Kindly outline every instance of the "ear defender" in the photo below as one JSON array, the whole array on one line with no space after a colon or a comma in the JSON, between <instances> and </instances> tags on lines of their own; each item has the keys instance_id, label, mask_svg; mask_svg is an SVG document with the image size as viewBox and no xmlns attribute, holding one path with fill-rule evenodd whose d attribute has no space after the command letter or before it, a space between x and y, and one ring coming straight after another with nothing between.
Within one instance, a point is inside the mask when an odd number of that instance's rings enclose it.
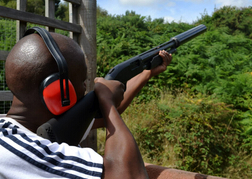
<instances>
[{"instance_id":1,"label":"ear defender","mask_svg":"<svg viewBox=\"0 0 252 179\"><path fill-rule=\"evenodd\" d=\"M59 75L56 73L49 76L41 83L40 90L40 95L43 102L50 112L54 114L55 115L59 115L65 112L69 109L74 106L77 101L77 97L75 91L75 90L70 80L68 80L69 97L70 97L69 101L67 101L63 104L62 105L61 95L61 91ZM64 79L63 82L63 90L66 91L66 84ZM66 95L64 94L65 95L64 97L66 98Z\"/></svg>"},{"instance_id":2,"label":"ear defender","mask_svg":"<svg viewBox=\"0 0 252 179\"><path fill-rule=\"evenodd\" d=\"M61 53L56 43L49 32L42 28L38 27L34 27L28 30L27 30L24 36L37 32L41 37L44 41L48 49L55 60L58 66L59 72L51 75L44 79L40 86L40 94L42 101L50 112L55 115L59 115L65 112L76 104L77 100L77 96L74 88L71 82L68 78L68 73L67 64L65 59Z\"/></svg>"}]
</instances>

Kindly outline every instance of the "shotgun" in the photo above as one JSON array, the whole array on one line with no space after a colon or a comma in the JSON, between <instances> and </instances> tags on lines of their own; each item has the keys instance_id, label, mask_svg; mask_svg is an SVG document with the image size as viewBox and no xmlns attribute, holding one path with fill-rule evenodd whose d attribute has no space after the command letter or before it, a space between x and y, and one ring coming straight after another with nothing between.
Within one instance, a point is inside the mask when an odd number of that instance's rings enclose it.
<instances>
[{"instance_id":1,"label":"shotgun","mask_svg":"<svg viewBox=\"0 0 252 179\"><path fill-rule=\"evenodd\" d=\"M92 120L96 117L99 112L99 106L97 97L94 91L92 91L87 94L80 100L70 109L64 113L51 119L47 122L41 125L37 130L37 135L38 135L50 140L52 142L56 142L60 143L64 142L70 145L78 145L81 139L88 127ZM206 25L201 24L170 39L169 41L162 44L138 55L123 62L110 69L104 79L111 80L117 80L125 84L126 84L128 80L142 72L143 70L148 69L146 70L152 69L162 64L163 60L158 54L160 50L166 50L171 54L175 52L178 47L206 31Z\"/></svg>"}]
</instances>

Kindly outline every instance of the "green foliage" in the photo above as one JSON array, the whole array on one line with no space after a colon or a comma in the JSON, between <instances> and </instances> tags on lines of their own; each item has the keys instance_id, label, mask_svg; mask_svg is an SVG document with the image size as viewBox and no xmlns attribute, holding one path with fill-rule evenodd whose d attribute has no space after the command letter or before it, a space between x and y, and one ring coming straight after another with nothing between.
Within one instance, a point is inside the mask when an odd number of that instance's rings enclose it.
<instances>
[{"instance_id":1,"label":"green foliage","mask_svg":"<svg viewBox=\"0 0 252 179\"><path fill-rule=\"evenodd\" d=\"M252 41L243 33L233 35L228 26L222 26L217 29L209 28L209 31L178 48L178 52L174 55L172 64L168 68L168 70L156 77L150 80L139 96L139 101L153 99L163 87L183 87L190 88L191 91L207 94L217 93L224 99L233 99L233 93L224 90L223 81L230 83L234 80L240 80L237 76L251 71L251 55ZM98 17L97 32L97 76L103 76L115 65L147 50L151 48L167 41L172 37L195 26L182 23L173 23L169 24L163 23L163 19L156 19L152 21L149 19L128 11L124 16L115 16L107 15ZM198 22L207 21L209 27L210 17L206 15ZM232 104L237 104L239 101L233 101ZM221 94L229 94L228 98ZM247 93L252 92L247 90ZM252 12L245 9L245 11Z\"/></svg>"},{"instance_id":2,"label":"green foliage","mask_svg":"<svg viewBox=\"0 0 252 179\"><path fill-rule=\"evenodd\" d=\"M195 25L191 25L183 23L164 23L163 19L157 19L151 20L150 18L142 17L132 12L127 11L124 16L112 16L106 14L98 17L97 32L97 76L103 76L115 65L151 48L167 41L172 37L187 30L200 23L205 23L208 27L208 32L179 47L173 58L173 63L169 66L167 71L150 80L139 97L140 101L154 98L163 87L186 87L197 93L198 92L209 94L218 93L221 97L222 93L228 94L228 91L219 92L224 80L228 82L240 79L233 76L249 72L251 71L251 52L252 42L248 37L247 29L250 28L249 22L247 27L240 26L241 23L251 20L251 8L244 8L240 9L233 7L224 7L216 11L212 17L206 14L202 15L202 19L198 20ZM235 18L239 18L235 22L240 23L232 26L228 22ZM237 104L237 101L233 101L232 104ZM229 99L234 98L230 94ZM240 34L237 30L238 27Z\"/></svg>"},{"instance_id":3,"label":"green foliage","mask_svg":"<svg viewBox=\"0 0 252 179\"><path fill-rule=\"evenodd\" d=\"M139 16L134 12L127 11L125 15L119 16L113 16L105 14L98 16L97 23L97 76L105 76L109 70L116 65L156 46L167 41L172 37L189 29L193 27L193 25L185 24L184 23L178 24L174 23L170 24L164 24L162 19L156 19L152 21L148 18ZM169 78L172 74L167 76L167 72L162 76L156 77L149 81L149 82L143 90L143 93L139 97L139 101L145 100L149 100L156 96L160 91L159 89L166 85L166 81L165 79Z\"/></svg>"},{"instance_id":4,"label":"green foliage","mask_svg":"<svg viewBox=\"0 0 252 179\"><path fill-rule=\"evenodd\" d=\"M101 17L108 16L108 13L105 9L101 8L98 4L97 9L97 17Z\"/></svg>"},{"instance_id":5,"label":"green foliage","mask_svg":"<svg viewBox=\"0 0 252 179\"><path fill-rule=\"evenodd\" d=\"M109 70L111 68L117 64L130 58L135 55L147 50L153 45L150 35L147 31L148 27L144 20L145 18L132 12L127 11L125 16L100 16L97 20L97 70L98 68L97 75L100 76L104 76Z\"/></svg>"},{"instance_id":6,"label":"green foliage","mask_svg":"<svg viewBox=\"0 0 252 179\"><path fill-rule=\"evenodd\" d=\"M16 9L16 0L0 0L0 6L4 6L14 9Z\"/></svg>"},{"instance_id":7,"label":"green foliage","mask_svg":"<svg viewBox=\"0 0 252 179\"><path fill-rule=\"evenodd\" d=\"M251 155L252 145L252 112L251 108L252 96L252 75L251 71L252 63L252 23L252 7L240 8L227 6L216 10L211 17L205 11L198 20L192 24L180 23L165 23L163 18L153 19L141 16L132 11L128 11L123 15L117 16L108 14L107 10L97 7L97 76L104 77L111 68L120 63L169 40L174 36L200 24L205 24L208 28L207 32L179 47L173 56L173 60L165 72L153 78L149 81L135 100L134 108L130 108L130 113L126 111L124 116L134 135L147 162L170 166L181 169L223 176L230 178L252 178L252 168L248 165L252 163ZM0 50L8 51L14 46L16 29L14 21L0 18ZM44 15L44 0L28 0L27 11ZM68 21L68 4L56 0L56 18ZM0 0L0 5L16 9L16 0ZM166 88L173 89L180 89L181 94L172 89L161 101L159 97ZM66 31L56 30L60 34L68 35ZM2 79L4 71L1 71ZM128 123L133 119L134 123ZM157 100L150 104L153 99ZM28 24L29 27L34 25Z\"/></svg>"},{"instance_id":8,"label":"green foliage","mask_svg":"<svg viewBox=\"0 0 252 179\"><path fill-rule=\"evenodd\" d=\"M55 8L55 16L57 19L62 20L68 22L69 22L69 3L58 3Z\"/></svg>"},{"instance_id":9,"label":"green foliage","mask_svg":"<svg viewBox=\"0 0 252 179\"><path fill-rule=\"evenodd\" d=\"M168 141L173 142L175 141L176 154L182 159L178 164L184 170L194 171L211 174L220 174L227 165L229 161L228 158L235 148L237 151L237 147L241 145L242 141L239 135L239 126L232 122L233 120L237 120L236 111L226 104L214 99L212 100L208 100L201 97L193 98L189 96L179 97L179 96L172 102L174 103L168 102L169 98L162 101L159 105L164 114L163 119L169 126L170 130L165 132L168 137L169 135ZM160 131L161 126L159 128Z\"/></svg>"},{"instance_id":10,"label":"green foliage","mask_svg":"<svg viewBox=\"0 0 252 179\"><path fill-rule=\"evenodd\" d=\"M214 94L218 94L221 99L225 102L233 104L237 107L240 102L240 97L247 96L252 92L250 87L251 85L250 75L251 69L251 55L252 41L243 34L235 35L236 36L225 33L225 28L222 28L211 31L209 31L178 48L177 52L174 56L171 64L166 71L151 81L151 84L156 84L162 87L164 86L180 88L187 88L187 90L195 93ZM230 85L234 85L232 89L229 89ZM245 106L244 111L249 109ZM233 93L229 91L233 89ZM238 91L238 89L243 89Z\"/></svg>"},{"instance_id":11,"label":"green foliage","mask_svg":"<svg viewBox=\"0 0 252 179\"><path fill-rule=\"evenodd\" d=\"M201 19L196 23L203 23L207 25L211 30L217 28L226 28L226 29L230 34L235 35L242 33L251 39L252 37L252 26L251 22L252 14L251 9L252 11L252 6L248 7L239 8L232 6L224 6L223 8L217 9L215 11L212 16L210 16L206 13L202 14L202 15Z\"/></svg>"},{"instance_id":12,"label":"green foliage","mask_svg":"<svg viewBox=\"0 0 252 179\"><path fill-rule=\"evenodd\" d=\"M45 1L43 0L27 0L27 12L36 13L34 14L44 15L45 13Z\"/></svg>"},{"instance_id":13,"label":"green foliage","mask_svg":"<svg viewBox=\"0 0 252 179\"><path fill-rule=\"evenodd\" d=\"M252 168L245 162L251 158L251 143L247 142L247 137L243 134L241 125L235 121L241 120L240 113L230 105L222 102L218 99L211 96L201 95L193 96L177 91L176 96L169 92L163 92L162 99L153 101L144 105L134 103L122 116L131 130L139 146L145 161L160 165L196 172L212 175L216 175L225 177L234 175L242 177L246 177L251 176ZM242 171L238 171L234 166L239 166Z\"/></svg>"},{"instance_id":14,"label":"green foliage","mask_svg":"<svg viewBox=\"0 0 252 179\"><path fill-rule=\"evenodd\" d=\"M1 19L0 22L0 50L10 51L13 46L15 45L16 41L15 36L16 32L16 28L15 23L13 20Z\"/></svg>"},{"instance_id":15,"label":"green foliage","mask_svg":"<svg viewBox=\"0 0 252 179\"><path fill-rule=\"evenodd\" d=\"M147 50L169 40L174 36L200 24L205 24L208 28L207 32L179 47L173 57L172 63L168 66L166 71L149 81L135 100L136 103L124 117L130 126L143 154L145 161L178 168L207 174L238 178L252 178L252 170L247 161L251 164L252 134L252 114L251 110L252 90L251 70L252 64L252 37L251 33L252 7L240 8L226 6L216 10L211 17L205 11L198 20L192 24L178 23L164 23L163 19L152 19L148 17L142 17L133 12L128 11L122 16L111 16L104 10L100 10L97 21L97 76L105 76L110 68ZM170 90L170 95L160 102L155 101L149 109L149 104L154 99L158 99L163 90L168 89L181 89L181 96L174 90ZM132 125L129 119L135 121ZM144 110L140 111L142 104ZM157 104L159 109L154 108Z\"/></svg>"}]
</instances>

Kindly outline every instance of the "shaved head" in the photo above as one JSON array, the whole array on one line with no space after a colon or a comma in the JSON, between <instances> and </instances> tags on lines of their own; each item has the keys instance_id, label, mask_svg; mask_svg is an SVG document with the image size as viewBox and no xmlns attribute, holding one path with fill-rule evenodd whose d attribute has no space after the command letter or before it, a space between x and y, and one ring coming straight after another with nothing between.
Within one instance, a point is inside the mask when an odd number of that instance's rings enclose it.
<instances>
[{"instance_id":1,"label":"shaved head","mask_svg":"<svg viewBox=\"0 0 252 179\"><path fill-rule=\"evenodd\" d=\"M21 39L13 48L9 54L6 60L5 68L6 74L6 81L8 86L13 93L15 97L25 104L33 104L39 100L40 100L39 93L39 88L42 81L48 76L54 73L58 72L57 64L47 48L42 38L37 34L31 34ZM78 44L68 37L54 33L50 33L58 45L61 52L67 61L69 78L73 84L75 88L77 94L77 98L82 97L84 93L83 90L83 83L86 77L86 67L83 53Z\"/></svg>"}]
</instances>

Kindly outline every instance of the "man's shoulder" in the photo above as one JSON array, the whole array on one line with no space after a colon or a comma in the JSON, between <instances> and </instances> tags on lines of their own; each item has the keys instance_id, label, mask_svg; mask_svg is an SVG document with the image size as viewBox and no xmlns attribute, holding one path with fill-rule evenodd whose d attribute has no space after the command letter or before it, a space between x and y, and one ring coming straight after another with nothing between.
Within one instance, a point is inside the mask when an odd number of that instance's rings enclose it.
<instances>
[{"instance_id":1,"label":"man's shoulder","mask_svg":"<svg viewBox=\"0 0 252 179\"><path fill-rule=\"evenodd\" d=\"M15 120L11 118L6 116L6 114L0 114L0 128L4 128L6 129L11 128L15 128L19 130L21 130L26 133L32 133L31 131Z\"/></svg>"},{"instance_id":2,"label":"man's shoulder","mask_svg":"<svg viewBox=\"0 0 252 179\"><path fill-rule=\"evenodd\" d=\"M94 177L100 178L102 173L103 165L103 159L101 156L91 149L85 148L81 148L69 145L65 143L59 144L55 142L53 143L50 141L41 137L25 128L20 124L16 121L10 118L4 116L0 118L0 151L4 152L3 157L6 163L9 163L9 166L17 164L21 166L22 165L32 169L39 168L38 174L45 172L53 175L68 176L68 178L72 178L75 176L82 176L83 178ZM32 173L34 172L28 171L22 171L25 172Z\"/></svg>"}]
</instances>

